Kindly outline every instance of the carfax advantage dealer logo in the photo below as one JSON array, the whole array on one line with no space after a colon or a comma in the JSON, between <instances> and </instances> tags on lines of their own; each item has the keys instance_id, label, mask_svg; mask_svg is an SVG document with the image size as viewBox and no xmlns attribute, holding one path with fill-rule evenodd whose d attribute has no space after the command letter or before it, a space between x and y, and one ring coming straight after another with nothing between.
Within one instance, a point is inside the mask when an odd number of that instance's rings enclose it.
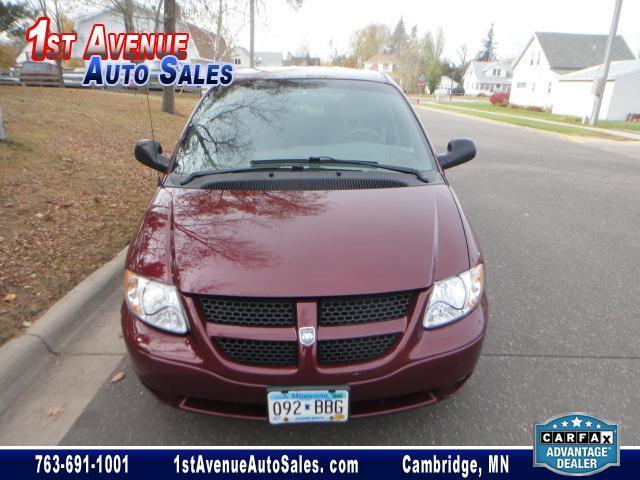
<instances>
[{"instance_id":1,"label":"carfax advantage dealer logo","mask_svg":"<svg viewBox=\"0 0 640 480\"><path fill-rule=\"evenodd\" d=\"M544 423L535 425L534 466L543 466L559 474L578 476L590 475L604 470L610 466L619 466L619 442L617 425L587 414L574 412L549 419Z\"/></svg>"}]
</instances>

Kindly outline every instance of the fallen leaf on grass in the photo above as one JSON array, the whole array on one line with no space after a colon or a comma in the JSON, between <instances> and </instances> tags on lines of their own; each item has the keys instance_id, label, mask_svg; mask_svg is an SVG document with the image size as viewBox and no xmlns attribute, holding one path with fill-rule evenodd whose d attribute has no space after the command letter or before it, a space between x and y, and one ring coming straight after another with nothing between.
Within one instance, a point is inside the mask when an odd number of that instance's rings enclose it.
<instances>
[{"instance_id":1,"label":"fallen leaf on grass","mask_svg":"<svg viewBox=\"0 0 640 480\"><path fill-rule=\"evenodd\" d=\"M116 383L120 381L125 378L126 374L122 371L117 373L112 377L111 382L112 383Z\"/></svg>"},{"instance_id":2,"label":"fallen leaf on grass","mask_svg":"<svg viewBox=\"0 0 640 480\"><path fill-rule=\"evenodd\" d=\"M27 328L31 326L33 324L29 321L24 321L22 324L23 327Z\"/></svg>"},{"instance_id":3,"label":"fallen leaf on grass","mask_svg":"<svg viewBox=\"0 0 640 480\"><path fill-rule=\"evenodd\" d=\"M51 407L47 409L47 415L53 417L57 417L58 415L64 411L65 405L66 404L62 403Z\"/></svg>"},{"instance_id":4,"label":"fallen leaf on grass","mask_svg":"<svg viewBox=\"0 0 640 480\"><path fill-rule=\"evenodd\" d=\"M4 301L7 302L13 302L17 297L17 295L16 294L11 292L12 293L7 293L4 297Z\"/></svg>"}]
</instances>

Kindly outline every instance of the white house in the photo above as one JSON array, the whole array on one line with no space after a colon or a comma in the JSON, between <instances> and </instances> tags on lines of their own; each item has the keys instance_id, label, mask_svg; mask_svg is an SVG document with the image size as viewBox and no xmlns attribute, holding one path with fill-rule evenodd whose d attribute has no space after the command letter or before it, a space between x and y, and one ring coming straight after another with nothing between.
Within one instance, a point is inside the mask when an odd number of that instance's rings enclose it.
<instances>
[{"instance_id":1,"label":"white house","mask_svg":"<svg viewBox=\"0 0 640 480\"><path fill-rule=\"evenodd\" d=\"M364 68L370 70L374 70L386 73L399 83L400 80L398 70L399 61L397 57L391 54L385 54L381 53L375 55L364 61Z\"/></svg>"},{"instance_id":2,"label":"white house","mask_svg":"<svg viewBox=\"0 0 640 480\"><path fill-rule=\"evenodd\" d=\"M534 106L547 109L551 109L553 105L554 90L558 80L562 75L596 65L603 62L607 39L608 35L576 34L549 32L536 32L530 40L514 64L513 79L510 100L513 104L525 106ZM634 60L635 58L622 36L617 36L613 42L612 60L616 61L625 60Z\"/></svg>"},{"instance_id":3,"label":"white house","mask_svg":"<svg viewBox=\"0 0 640 480\"><path fill-rule=\"evenodd\" d=\"M512 71L508 65L496 61L492 62L472 61L469 65L463 77L463 86L465 90L465 95L490 95L495 92L509 91L511 87L512 78Z\"/></svg>"},{"instance_id":4,"label":"white house","mask_svg":"<svg viewBox=\"0 0 640 480\"><path fill-rule=\"evenodd\" d=\"M125 33L123 14L107 9L89 14L76 20L74 26L77 36L77 40L72 51L72 58L82 58L84 47L90 35L93 25L97 23L104 24L108 33ZM189 33L189 41L187 49L188 60L192 63L203 63L215 61L216 35L206 31L192 24L181 22L177 22L176 31ZM153 11L138 8L134 14L133 18L136 32L150 31L157 31ZM31 48L27 45L16 59L16 64L31 60ZM160 15L159 24L159 30L163 27L162 15ZM220 49L225 50L226 46Z\"/></svg>"},{"instance_id":5,"label":"white house","mask_svg":"<svg viewBox=\"0 0 640 480\"><path fill-rule=\"evenodd\" d=\"M600 111L599 119L614 120L626 120L629 114L640 114L640 60L612 61L603 96ZM553 113L582 117L587 117L591 115L594 102L593 87L595 79L601 77L601 65L592 67L567 74L559 77L556 87L552 93Z\"/></svg>"},{"instance_id":6,"label":"white house","mask_svg":"<svg viewBox=\"0 0 640 480\"><path fill-rule=\"evenodd\" d=\"M440 80L439 84L436 88L436 92L440 91L448 93L455 88L459 87L459 83L453 79L445 75L443 75Z\"/></svg>"},{"instance_id":7,"label":"white house","mask_svg":"<svg viewBox=\"0 0 640 480\"><path fill-rule=\"evenodd\" d=\"M283 56L281 52L271 52L263 51L261 52L254 52L255 60L255 65L258 67L283 67ZM234 47L231 55L232 63L238 68L248 68L250 65L250 53L245 47Z\"/></svg>"}]
</instances>

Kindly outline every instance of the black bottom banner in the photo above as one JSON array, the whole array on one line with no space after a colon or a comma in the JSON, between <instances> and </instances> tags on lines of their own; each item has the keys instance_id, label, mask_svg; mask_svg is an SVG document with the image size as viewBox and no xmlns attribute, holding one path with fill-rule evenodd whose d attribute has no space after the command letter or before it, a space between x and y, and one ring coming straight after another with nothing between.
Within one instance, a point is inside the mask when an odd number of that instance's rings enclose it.
<instances>
[{"instance_id":1,"label":"black bottom banner","mask_svg":"<svg viewBox=\"0 0 640 480\"><path fill-rule=\"evenodd\" d=\"M301 477L370 479L403 478L444 478L448 479L513 478L520 480L533 479L559 478L559 473L552 471L548 465L534 466L533 450L529 448L489 449L417 449L413 448L371 449L187 449L44 449L0 449L0 478L12 479L33 478L123 478L156 480L179 478L233 478L250 477L294 478ZM596 472L593 478L636 479L640 470L640 449L627 448L620 451L619 465L611 465ZM557 453L558 457L550 467L560 469L581 468L583 460L579 450L548 451L550 455Z\"/></svg>"}]
</instances>

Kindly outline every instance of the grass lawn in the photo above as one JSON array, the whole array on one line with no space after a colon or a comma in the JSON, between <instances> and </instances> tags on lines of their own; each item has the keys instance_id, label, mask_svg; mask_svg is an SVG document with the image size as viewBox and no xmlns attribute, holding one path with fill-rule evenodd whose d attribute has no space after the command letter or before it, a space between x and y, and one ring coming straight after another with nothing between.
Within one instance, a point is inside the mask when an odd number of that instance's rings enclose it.
<instances>
[{"instance_id":1,"label":"grass lawn","mask_svg":"<svg viewBox=\"0 0 640 480\"><path fill-rule=\"evenodd\" d=\"M9 142L0 143L0 344L25 327L91 272L110 259L128 243L155 188L156 173L134 161L133 144L141 138L151 138L146 96L142 93L120 93L95 90L0 86L0 101ZM156 139L169 151L173 148L189 114L198 99L187 94L177 97L178 116L160 113L161 97L153 93L150 100Z\"/></svg>"},{"instance_id":2,"label":"grass lawn","mask_svg":"<svg viewBox=\"0 0 640 480\"><path fill-rule=\"evenodd\" d=\"M575 125L582 125L582 120L577 117L553 114L552 113L531 111L523 109L510 107L498 107L486 102L453 101L448 105L468 108L486 112L491 112L509 114L554 121ZM640 122L613 121L609 120L599 120L597 127L603 128L636 131L640 131Z\"/></svg>"},{"instance_id":3,"label":"grass lawn","mask_svg":"<svg viewBox=\"0 0 640 480\"><path fill-rule=\"evenodd\" d=\"M617 140L627 140L626 138L614 135L604 132L589 130L570 125L559 125L540 122L533 118L516 118L497 115L492 111L485 111L484 109L462 110L451 104L440 104L431 103L418 105L422 108L431 108L440 109L502 122L520 126L524 126L541 130L553 132L566 135L577 136L592 137ZM508 110L501 108L499 110ZM536 112L527 112L531 114ZM464 105L457 106L466 106L466 102Z\"/></svg>"}]
</instances>

